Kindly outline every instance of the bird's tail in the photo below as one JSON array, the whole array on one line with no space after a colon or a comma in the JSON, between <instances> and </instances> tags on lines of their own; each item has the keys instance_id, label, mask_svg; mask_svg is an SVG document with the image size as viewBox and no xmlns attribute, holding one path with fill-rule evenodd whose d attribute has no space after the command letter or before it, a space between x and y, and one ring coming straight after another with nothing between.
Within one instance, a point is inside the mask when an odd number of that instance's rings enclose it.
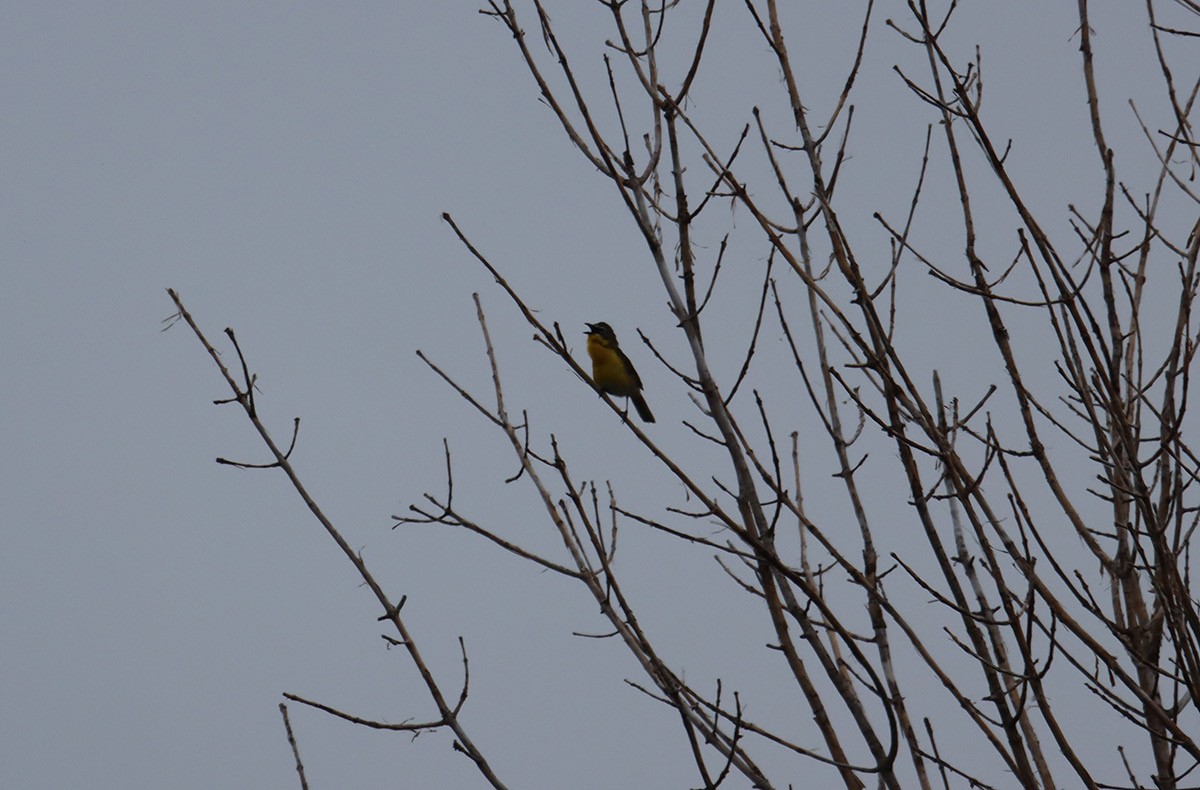
<instances>
[{"instance_id":1,"label":"bird's tail","mask_svg":"<svg viewBox=\"0 0 1200 790\"><path fill-rule=\"evenodd\" d=\"M641 394L634 394L631 399L636 410L640 418L647 423L654 423L655 419L653 415Z\"/></svg>"}]
</instances>

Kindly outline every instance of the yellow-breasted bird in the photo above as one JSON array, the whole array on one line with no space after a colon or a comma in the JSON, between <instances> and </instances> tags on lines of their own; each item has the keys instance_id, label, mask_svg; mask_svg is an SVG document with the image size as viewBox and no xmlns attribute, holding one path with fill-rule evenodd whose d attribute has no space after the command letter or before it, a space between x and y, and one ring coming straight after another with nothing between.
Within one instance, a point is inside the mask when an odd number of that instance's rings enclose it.
<instances>
[{"instance_id":1,"label":"yellow-breasted bird","mask_svg":"<svg viewBox=\"0 0 1200 790\"><path fill-rule=\"evenodd\" d=\"M587 350L593 364L593 381L599 389L611 395L630 398L639 416L644 422L653 423L655 419L641 394L642 382L631 362L621 350L614 332L606 322L587 324Z\"/></svg>"}]
</instances>

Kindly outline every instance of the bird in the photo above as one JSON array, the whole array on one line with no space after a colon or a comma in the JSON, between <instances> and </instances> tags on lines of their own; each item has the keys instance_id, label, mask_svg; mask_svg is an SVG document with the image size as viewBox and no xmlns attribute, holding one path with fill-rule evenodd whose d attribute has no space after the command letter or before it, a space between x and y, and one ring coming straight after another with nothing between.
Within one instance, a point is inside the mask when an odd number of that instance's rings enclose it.
<instances>
[{"instance_id":1,"label":"bird","mask_svg":"<svg viewBox=\"0 0 1200 790\"><path fill-rule=\"evenodd\" d=\"M608 323L599 322L594 324L587 323L587 350L593 365L593 381L598 389L613 396L625 397L631 400L640 418L647 423L654 423L655 419L641 394L642 382L631 362L621 350L614 332Z\"/></svg>"}]
</instances>

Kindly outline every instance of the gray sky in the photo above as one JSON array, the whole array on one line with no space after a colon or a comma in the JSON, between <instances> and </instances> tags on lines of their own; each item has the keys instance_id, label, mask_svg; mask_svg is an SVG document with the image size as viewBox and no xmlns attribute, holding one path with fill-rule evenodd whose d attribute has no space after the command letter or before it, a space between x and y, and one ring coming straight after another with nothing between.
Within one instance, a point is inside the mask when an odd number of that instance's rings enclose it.
<instances>
[{"instance_id":1,"label":"gray sky","mask_svg":"<svg viewBox=\"0 0 1200 790\"><path fill-rule=\"evenodd\" d=\"M440 439L449 438L461 506L499 532L560 558L561 553L528 488L502 484L517 468L504 442L414 356L419 347L486 398L489 381L470 293L481 291L514 412L529 408L538 442L555 433L580 479L612 479L623 505L655 514L686 503L682 492L576 378L532 344L520 318L438 217L447 210L548 321L560 321L582 355L582 322L608 320L625 337L642 327L668 355L683 353L650 259L614 192L577 153L541 103L506 31L467 3L8 3L0 7L0 138L2 281L0 292L0 711L0 787L298 787L276 704L286 690L377 720L432 719L432 708L405 657L384 647L376 604L278 471L236 471L212 459L267 460L241 411L211 404L229 392L185 326L160 334L173 286L214 342L232 325L259 376L259 410L282 442L299 415L303 419L295 463L311 492L398 598L433 668L448 689L458 688L458 635L471 651L472 691L465 722L511 787L685 787L696 781L673 715L621 682L641 677L619 644L570 636L605 628L584 592L463 534L428 526L392 531L390 515L444 486ZM971 3L960 14L961 53L982 42L990 112L1017 141L1013 166L1066 231L1066 202L1094 210L1095 153L1087 136L1072 4L1010 3L1002 20L993 3ZM782 674L760 647L773 639L766 621L705 555L626 525L622 566L672 664L693 679L725 678L763 719L792 726L801 745L818 746L799 695L773 692ZM903 90L892 63L923 77L920 54L882 26L904 6L885 1L875 16L844 189L843 217L887 248L871 212L901 216L931 112ZM359 729L293 704L292 720L313 787L469 787L483 784L444 732L410 737ZM712 142L727 149L756 102L781 132L786 121L777 72L740 4L726 5L694 99L696 113L729 120ZM1101 72L1118 151L1147 155L1124 99L1157 78L1134 13L1096 19ZM827 4L792 33L810 104L824 117L847 68L862 4ZM679 423L697 416L683 389L632 341L663 444L716 471L720 457ZM591 89L605 86L594 43L612 35L592 3L551 4L568 46L583 46L576 64ZM950 384L978 397L970 332L938 350ZM757 278L731 275L721 310L739 316L757 299ZM962 245L927 218L922 241L953 255ZM760 271L765 248L745 245L727 265ZM749 318L731 329L728 377L748 336ZM783 779L809 765L778 756L765 760ZM917 322L905 339L916 349L941 331ZM927 210L951 210L955 198L939 185ZM785 425L817 440L816 425L788 417ZM714 250L724 230L715 220L700 239ZM974 314L965 300L944 304L945 315ZM1157 93L1146 96L1147 111L1163 119ZM836 519L845 503L812 503ZM721 223L749 222L720 207ZM931 285L913 275L914 300Z\"/></svg>"}]
</instances>

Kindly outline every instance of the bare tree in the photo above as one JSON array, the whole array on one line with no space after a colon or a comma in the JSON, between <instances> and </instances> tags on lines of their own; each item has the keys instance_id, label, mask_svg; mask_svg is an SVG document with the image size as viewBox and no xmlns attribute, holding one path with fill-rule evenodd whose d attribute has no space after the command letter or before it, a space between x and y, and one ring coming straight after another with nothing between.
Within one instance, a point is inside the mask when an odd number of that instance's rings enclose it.
<instances>
[{"instance_id":1,"label":"bare tree","mask_svg":"<svg viewBox=\"0 0 1200 790\"><path fill-rule=\"evenodd\" d=\"M700 785L787 786L791 774L774 774L780 752L824 786L943 787L1185 787L1200 763L1200 606L1190 578L1200 463L1185 428L1200 322L1193 316L1200 238L1193 178L1200 161L1191 121L1200 84L1194 65L1200 6L1146 2L1139 21L1149 33L1168 117L1140 122L1158 166L1145 193L1130 183L1106 137L1087 1L1079 0L1077 42L1098 177L1066 215L1071 233L1052 232L1064 213L1046 217L1008 162L1008 146L985 119L982 56L962 60L952 36L956 2L936 11L916 0L882 21L871 0L862 5L862 29L839 76L803 74L794 64L784 19L819 13L752 0L737 8L756 28L780 76L776 113L755 109L748 118L708 117L690 107L718 29L716 3L599 1L612 26L595 34L596 50L568 51L543 1L490 0L483 12L509 33L541 97L581 156L609 183L641 235L688 353L675 359L646 344L692 395L696 410L684 420L699 444L720 449L724 473L703 479L632 419L621 423L687 492L689 509L667 501L657 514L620 508L614 489L580 481L571 473L568 450L510 413L482 306L477 310L494 387L488 398L469 391L425 356L430 367L511 444L523 483L533 487L570 561L543 556L457 508L451 486L396 521L445 523L471 531L532 564L578 583L644 673L634 684L675 712ZM811 727L790 731L748 716L739 692L690 684L642 623L616 564L618 525L630 523L709 550L730 577L730 595L751 595L774 630L767 660L782 664L811 717ZM897 87L929 113L925 148L914 155L911 199L898 209L841 198L861 67L874 36L899 36L923 57L923 73L897 68ZM960 403L901 341L907 327L930 318L901 294L901 280L917 275L973 305L992 345L979 392ZM451 705L428 672L395 604L312 501L305 499L369 584L428 686L442 718L407 728L448 727L491 785L503 786L467 732L466 687ZM584 382L591 381L557 323L545 323L464 227L447 214L444 220L515 305L541 345ZM710 306L719 276L750 282L760 295L750 340L731 365L728 322ZM955 256L922 248L921 209L932 194L950 198L958 213L936 217L936 235L957 239ZM844 503L845 518L812 516L811 471L816 453L832 465L839 490L822 484L818 496ZM240 378L225 378L299 492L304 488L256 416L252 376L245 364ZM1088 745L1100 728L1115 733L1126 775L1102 775L1089 760ZM752 388L762 367L794 372L796 385L787 394ZM805 99L806 81L840 84L832 105L819 111ZM1190 84L1178 84L1168 53L1180 41L1191 48ZM824 447L802 446L796 424L814 421L828 440ZM943 752L937 739L949 731L972 740L976 750ZM760 338L772 330L784 337L783 354L763 349ZM884 235L854 232L870 216ZM980 218L981 192L1000 197ZM884 499L879 479L901 482ZM204 338L174 293L181 316ZM714 369L739 371L726 382Z\"/></svg>"}]
</instances>

